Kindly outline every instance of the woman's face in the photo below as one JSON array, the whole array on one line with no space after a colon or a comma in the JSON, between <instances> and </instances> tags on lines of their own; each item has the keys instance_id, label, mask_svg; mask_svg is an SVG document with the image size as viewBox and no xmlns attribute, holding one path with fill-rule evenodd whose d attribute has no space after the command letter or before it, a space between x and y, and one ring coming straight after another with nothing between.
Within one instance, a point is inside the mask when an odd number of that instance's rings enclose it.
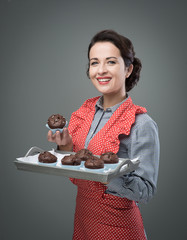
<instances>
[{"instance_id":1,"label":"woman's face","mask_svg":"<svg viewBox=\"0 0 187 240\"><path fill-rule=\"evenodd\" d=\"M94 44L90 50L90 58L89 75L92 82L96 89L104 95L110 95L112 96L117 95L123 97L126 95L125 84L125 79L129 76L131 72L130 72L129 68L126 67L123 59L121 56L120 51L113 43L109 42L98 42Z\"/></svg>"}]
</instances>

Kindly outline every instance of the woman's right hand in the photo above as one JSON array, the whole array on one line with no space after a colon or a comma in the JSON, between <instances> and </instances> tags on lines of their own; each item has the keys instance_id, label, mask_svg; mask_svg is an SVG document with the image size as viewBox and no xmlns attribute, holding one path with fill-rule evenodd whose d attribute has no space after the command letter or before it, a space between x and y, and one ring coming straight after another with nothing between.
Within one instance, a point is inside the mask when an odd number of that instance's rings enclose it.
<instances>
[{"instance_id":1,"label":"woman's right hand","mask_svg":"<svg viewBox=\"0 0 187 240\"><path fill-rule=\"evenodd\" d=\"M72 151L73 147L73 144L71 135L69 133L68 128L64 128L61 134L60 131L56 131L56 132L54 135L50 129L47 136L47 138L49 142L53 142L57 144L59 148L59 150L66 151Z\"/></svg>"}]
</instances>

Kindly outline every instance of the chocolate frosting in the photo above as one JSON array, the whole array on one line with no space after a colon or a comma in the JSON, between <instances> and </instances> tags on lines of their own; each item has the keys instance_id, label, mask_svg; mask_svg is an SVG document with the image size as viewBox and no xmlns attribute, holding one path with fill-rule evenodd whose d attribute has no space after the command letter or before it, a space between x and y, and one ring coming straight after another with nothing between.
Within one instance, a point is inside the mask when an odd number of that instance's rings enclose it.
<instances>
[{"instance_id":1,"label":"chocolate frosting","mask_svg":"<svg viewBox=\"0 0 187 240\"><path fill-rule=\"evenodd\" d=\"M65 126L66 122L66 120L62 115L58 114L54 114L52 115L48 118L48 122L47 120L48 125L51 129L62 128Z\"/></svg>"},{"instance_id":2,"label":"chocolate frosting","mask_svg":"<svg viewBox=\"0 0 187 240\"><path fill-rule=\"evenodd\" d=\"M112 152L105 152L107 153L103 153L100 157L100 160L101 158L104 162L105 163L111 164L110 163L112 164L113 163L118 163L119 161L117 154L116 154Z\"/></svg>"},{"instance_id":3,"label":"chocolate frosting","mask_svg":"<svg viewBox=\"0 0 187 240\"><path fill-rule=\"evenodd\" d=\"M39 162L44 163L55 163L57 161L57 157L49 152L45 151L41 153L40 153L38 157Z\"/></svg>"},{"instance_id":4,"label":"chocolate frosting","mask_svg":"<svg viewBox=\"0 0 187 240\"><path fill-rule=\"evenodd\" d=\"M64 156L61 161L62 164L65 165L80 165L81 163L81 159L78 159L75 155L71 154L71 155Z\"/></svg>"},{"instance_id":5,"label":"chocolate frosting","mask_svg":"<svg viewBox=\"0 0 187 240\"><path fill-rule=\"evenodd\" d=\"M94 156L95 157L90 158L86 160L84 165L85 165L86 168L95 169L105 168L104 167L104 161L99 158Z\"/></svg>"}]
</instances>

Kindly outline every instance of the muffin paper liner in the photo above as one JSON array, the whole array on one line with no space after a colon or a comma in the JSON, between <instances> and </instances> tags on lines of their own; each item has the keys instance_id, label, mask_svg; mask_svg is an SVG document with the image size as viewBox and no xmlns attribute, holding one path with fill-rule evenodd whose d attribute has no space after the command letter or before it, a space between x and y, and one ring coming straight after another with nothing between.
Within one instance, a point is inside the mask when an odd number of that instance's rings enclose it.
<instances>
[{"instance_id":1,"label":"muffin paper liner","mask_svg":"<svg viewBox=\"0 0 187 240\"><path fill-rule=\"evenodd\" d=\"M63 128L51 129L47 123L46 126L49 130L51 130L54 135L56 132L56 131L60 131L62 134L63 129L67 126L68 122L66 120L66 123L64 127Z\"/></svg>"}]
</instances>

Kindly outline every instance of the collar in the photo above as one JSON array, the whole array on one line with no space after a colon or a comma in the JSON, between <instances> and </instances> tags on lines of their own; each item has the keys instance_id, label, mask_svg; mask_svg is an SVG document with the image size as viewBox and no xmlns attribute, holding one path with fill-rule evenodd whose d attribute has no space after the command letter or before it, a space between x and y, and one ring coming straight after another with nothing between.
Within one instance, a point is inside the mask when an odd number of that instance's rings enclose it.
<instances>
[{"instance_id":1,"label":"collar","mask_svg":"<svg viewBox=\"0 0 187 240\"><path fill-rule=\"evenodd\" d=\"M122 105L125 101L127 101L129 97L128 94L126 94L126 98L121 102L111 107L106 109L106 111L111 112L112 112L112 114L116 111L118 107ZM97 109L95 110L102 109L104 112L103 103L103 96L101 96L96 103L95 108Z\"/></svg>"}]
</instances>

